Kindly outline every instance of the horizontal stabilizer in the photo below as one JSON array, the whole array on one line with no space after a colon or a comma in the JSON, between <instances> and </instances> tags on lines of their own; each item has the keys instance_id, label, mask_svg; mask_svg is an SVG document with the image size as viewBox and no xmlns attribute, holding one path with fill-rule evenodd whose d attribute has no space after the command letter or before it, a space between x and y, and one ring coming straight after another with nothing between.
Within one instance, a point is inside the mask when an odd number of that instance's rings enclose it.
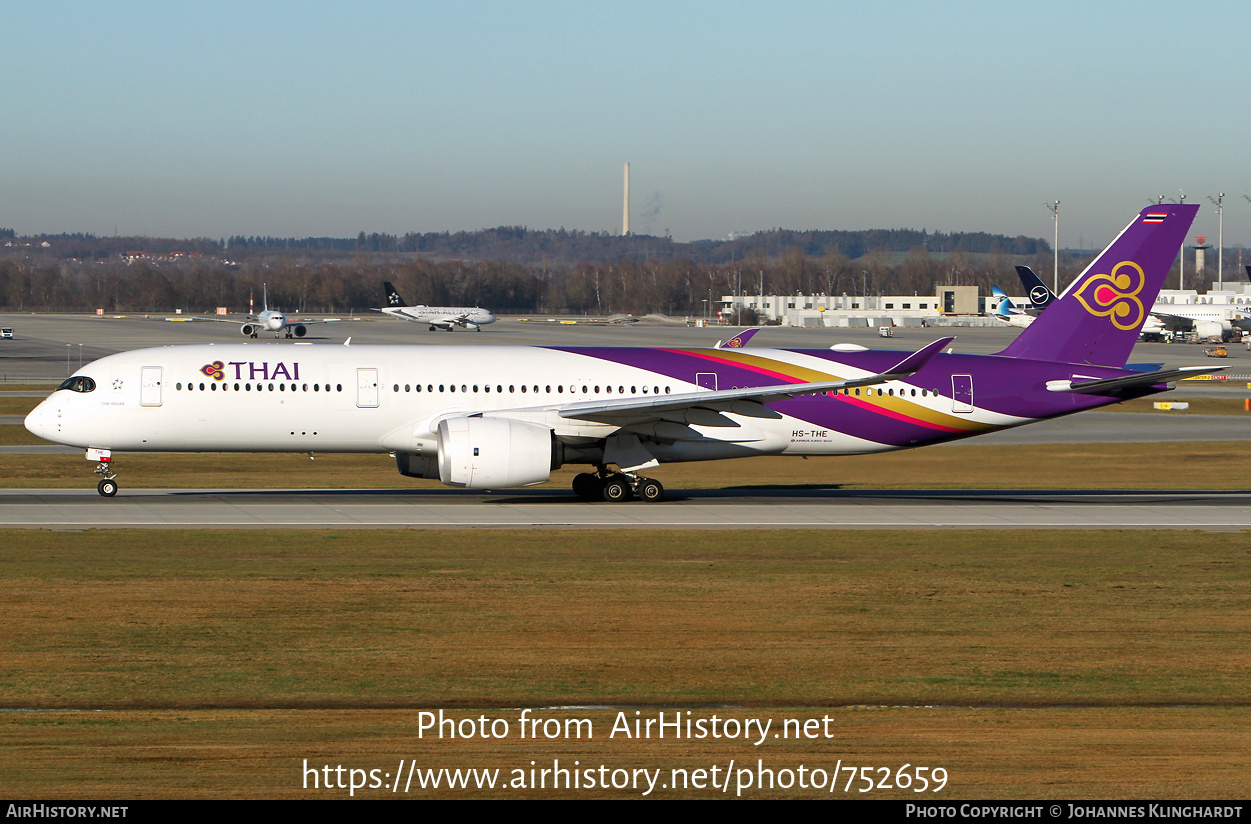
<instances>
[{"instance_id":1,"label":"horizontal stabilizer","mask_svg":"<svg viewBox=\"0 0 1251 824\"><path fill-rule=\"evenodd\" d=\"M1170 382L1194 375L1215 373L1221 371L1227 367L1194 366L1137 374L1106 379L1075 382L1068 380L1047 381L1047 391L1071 393L1109 395L1115 395L1126 390L1142 386L1151 386Z\"/></svg>"}]
</instances>

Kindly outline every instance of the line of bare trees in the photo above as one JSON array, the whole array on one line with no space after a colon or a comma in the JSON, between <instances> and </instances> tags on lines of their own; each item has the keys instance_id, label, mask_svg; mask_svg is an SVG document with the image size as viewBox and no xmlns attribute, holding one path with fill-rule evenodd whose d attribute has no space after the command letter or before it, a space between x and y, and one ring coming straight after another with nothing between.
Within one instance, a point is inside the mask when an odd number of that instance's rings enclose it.
<instances>
[{"instance_id":1,"label":"line of bare trees","mask_svg":"<svg viewBox=\"0 0 1251 824\"><path fill-rule=\"evenodd\" d=\"M496 261L373 260L363 254L348 262L300 262L280 259L250 261L238 266L215 261L168 263L105 261L44 261L16 256L0 259L0 306L6 311L92 311L98 308L111 312L204 312L225 306L231 311L246 311L251 297L260 309L262 284L267 284L270 307L289 311L340 313L383 305L382 281L392 281L407 302L437 305L478 305L503 313L642 314L654 312L675 315L697 314L725 294L849 294L934 295L936 285L977 285L987 294L994 283L1011 293L1018 290L1013 264L1033 265L1041 274L1052 271L1049 252L1031 256L956 252L939 256L918 247L907 253L876 251L854 259L836 253L814 258L793 247L773 258L755 254L728 264L695 263L688 260L583 263L561 270ZM1078 272L1085 261L1061 255L1061 275L1066 281Z\"/></svg>"}]
</instances>

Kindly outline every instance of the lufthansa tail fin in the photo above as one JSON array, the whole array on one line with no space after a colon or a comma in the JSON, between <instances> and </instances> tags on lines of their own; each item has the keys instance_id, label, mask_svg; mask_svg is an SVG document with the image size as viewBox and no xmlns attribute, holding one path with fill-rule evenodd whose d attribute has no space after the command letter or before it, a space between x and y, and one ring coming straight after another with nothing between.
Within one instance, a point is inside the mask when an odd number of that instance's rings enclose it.
<instances>
[{"instance_id":1,"label":"lufthansa tail fin","mask_svg":"<svg viewBox=\"0 0 1251 824\"><path fill-rule=\"evenodd\" d=\"M1145 208L1038 319L1028 327L1000 355L1011 357L1123 368L1199 208L1197 204L1164 204Z\"/></svg>"},{"instance_id":2,"label":"lufthansa tail fin","mask_svg":"<svg viewBox=\"0 0 1251 824\"><path fill-rule=\"evenodd\" d=\"M1056 299L1056 295L1038 276L1029 266L1015 266L1016 271L1034 310L1040 312L1052 304Z\"/></svg>"}]
</instances>

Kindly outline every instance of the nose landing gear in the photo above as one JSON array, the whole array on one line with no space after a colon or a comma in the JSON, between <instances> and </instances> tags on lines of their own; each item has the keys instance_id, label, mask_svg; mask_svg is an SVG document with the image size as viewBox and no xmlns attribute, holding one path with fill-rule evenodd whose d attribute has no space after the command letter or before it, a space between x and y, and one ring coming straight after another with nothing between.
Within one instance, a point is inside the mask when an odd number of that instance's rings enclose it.
<instances>
[{"instance_id":1,"label":"nose landing gear","mask_svg":"<svg viewBox=\"0 0 1251 824\"><path fill-rule=\"evenodd\" d=\"M99 461L93 473L103 476L97 486L97 490L100 495L106 497L112 497L116 495L119 487L115 479L117 474L112 471L111 455L106 450L98 450L96 455L92 455L89 450L88 459L95 458Z\"/></svg>"}]
</instances>

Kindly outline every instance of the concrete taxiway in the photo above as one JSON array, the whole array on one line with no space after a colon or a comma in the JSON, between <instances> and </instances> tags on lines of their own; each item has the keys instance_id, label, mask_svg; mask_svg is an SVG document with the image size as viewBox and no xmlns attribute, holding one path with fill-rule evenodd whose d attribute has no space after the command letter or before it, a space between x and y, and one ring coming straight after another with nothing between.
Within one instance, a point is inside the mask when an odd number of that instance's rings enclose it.
<instances>
[{"instance_id":1,"label":"concrete taxiway","mask_svg":"<svg viewBox=\"0 0 1251 824\"><path fill-rule=\"evenodd\" d=\"M229 491L125 490L108 500L90 490L0 490L0 527L72 529L125 528L433 528L779 529L784 528L856 529L932 529L937 528L1008 529L1047 528L1178 529L1212 531L1251 530L1251 492L1035 491L979 490L673 490L664 504L601 504L580 502L569 493L552 490L508 490L493 494L437 490L404 491L376 490Z\"/></svg>"}]
</instances>

